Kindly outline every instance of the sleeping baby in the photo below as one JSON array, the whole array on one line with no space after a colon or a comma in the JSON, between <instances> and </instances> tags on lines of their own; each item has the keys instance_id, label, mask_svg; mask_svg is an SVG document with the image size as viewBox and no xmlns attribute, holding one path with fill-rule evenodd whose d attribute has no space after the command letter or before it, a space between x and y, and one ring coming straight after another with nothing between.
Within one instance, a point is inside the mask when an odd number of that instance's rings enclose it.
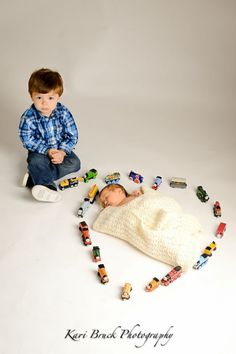
<instances>
[{"instance_id":1,"label":"sleeping baby","mask_svg":"<svg viewBox=\"0 0 236 354\"><path fill-rule=\"evenodd\" d=\"M159 192L147 187L141 187L141 189L128 194L124 187L118 184L111 184L102 189L100 193L100 199L103 209L99 214L93 225L94 230L111 235L124 240L128 242L146 254L158 260L166 263L172 266L180 265L185 272L198 260L205 242L202 237L201 228L200 224L194 216L183 213L179 204L172 198L163 195Z\"/></svg>"},{"instance_id":2,"label":"sleeping baby","mask_svg":"<svg viewBox=\"0 0 236 354\"><path fill-rule=\"evenodd\" d=\"M109 206L118 206L123 205L134 199L136 197L141 195L142 194L141 190L135 191L134 191L129 195L126 190L122 185L118 184L110 184L103 188L99 195L100 201L104 209L105 208Z\"/></svg>"}]
</instances>

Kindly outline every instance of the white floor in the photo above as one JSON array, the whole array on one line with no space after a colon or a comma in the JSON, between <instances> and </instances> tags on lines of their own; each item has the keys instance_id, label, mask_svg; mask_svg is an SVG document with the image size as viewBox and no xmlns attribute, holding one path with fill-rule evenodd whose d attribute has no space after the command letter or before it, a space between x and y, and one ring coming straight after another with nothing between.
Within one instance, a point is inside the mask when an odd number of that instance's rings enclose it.
<instances>
[{"instance_id":1,"label":"white floor","mask_svg":"<svg viewBox=\"0 0 236 354\"><path fill-rule=\"evenodd\" d=\"M94 0L65 2L60 1L40 2L23 0L18 4L8 2L1 6L1 86L0 155L2 170L0 177L1 184L0 303L0 354L27 354L120 353L122 349L126 353L198 353L235 354L234 326L236 285L235 274L235 203L236 199L235 186L236 171L235 106L235 25L236 3L229 1L119 1ZM144 255L123 241L90 230L93 244L100 246L103 261L109 274L110 282L104 286L99 283L96 273L97 269L91 258L91 248L82 244L78 226L77 209L93 182L62 192L63 200L57 204L43 204L33 200L29 190L20 187L20 180L26 168L26 154L17 136L19 116L31 104L27 92L27 81L31 72L38 67L50 67L60 71L65 80L65 91L61 101L73 111L80 133L80 140L76 150L82 161L81 176L90 168L96 168L99 173L96 183L103 188L105 175L118 170L122 176L121 182L131 191L138 187L126 177L132 168L144 176L144 185L151 185L156 174L164 177L160 190L179 201L185 211L196 215L203 226L207 244L214 239L218 247L206 267L199 271L191 270L167 288L162 287L151 293L146 293L143 288L154 276L161 277L172 268ZM172 176L186 177L189 187L185 190L170 189L168 181ZM131 282L133 288L130 301L120 301L120 291L125 281ZM211 198L205 205L196 198L195 191L197 185L203 185ZM140 331L144 334L169 333L170 339L134 338ZM227 222L227 231L220 241L214 235L219 221ZM91 226L99 210L97 203L87 212L85 220ZM222 207L222 219L216 219L212 212L212 205L218 199ZM77 342L70 338L77 333Z\"/></svg>"}]
</instances>

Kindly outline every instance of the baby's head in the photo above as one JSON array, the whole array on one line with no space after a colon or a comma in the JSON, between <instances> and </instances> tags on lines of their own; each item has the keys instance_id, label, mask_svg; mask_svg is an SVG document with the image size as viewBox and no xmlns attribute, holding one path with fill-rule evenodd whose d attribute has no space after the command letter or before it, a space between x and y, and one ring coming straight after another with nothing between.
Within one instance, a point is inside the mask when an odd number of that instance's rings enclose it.
<instances>
[{"instance_id":1,"label":"baby's head","mask_svg":"<svg viewBox=\"0 0 236 354\"><path fill-rule=\"evenodd\" d=\"M102 189L99 195L100 201L103 207L105 208L109 206L118 206L128 195L127 191L125 189L122 185L118 184L112 184L108 185Z\"/></svg>"},{"instance_id":2,"label":"baby's head","mask_svg":"<svg viewBox=\"0 0 236 354\"><path fill-rule=\"evenodd\" d=\"M37 70L31 74L28 84L28 90L34 104L37 110L42 114L49 117L52 112L55 108L59 99L63 92L63 82L62 78L58 72L53 71L49 69L42 68L42 69Z\"/></svg>"}]
</instances>

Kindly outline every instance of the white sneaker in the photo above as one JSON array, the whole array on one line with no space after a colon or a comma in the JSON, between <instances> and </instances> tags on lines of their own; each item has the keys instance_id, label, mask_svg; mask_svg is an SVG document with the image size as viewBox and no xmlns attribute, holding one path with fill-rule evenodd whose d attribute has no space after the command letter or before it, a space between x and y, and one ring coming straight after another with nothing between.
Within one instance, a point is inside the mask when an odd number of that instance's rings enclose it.
<instances>
[{"instance_id":1,"label":"white sneaker","mask_svg":"<svg viewBox=\"0 0 236 354\"><path fill-rule=\"evenodd\" d=\"M23 178L21 185L22 187L26 187L29 176L29 174L30 173L26 172Z\"/></svg>"},{"instance_id":2,"label":"white sneaker","mask_svg":"<svg viewBox=\"0 0 236 354\"><path fill-rule=\"evenodd\" d=\"M57 202L61 200L61 196L58 191L51 190L51 189L45 186L41 185L35 185L32 189L32 194L35 199L39 201L48 202Z\"/></svg>"}]
</instances>

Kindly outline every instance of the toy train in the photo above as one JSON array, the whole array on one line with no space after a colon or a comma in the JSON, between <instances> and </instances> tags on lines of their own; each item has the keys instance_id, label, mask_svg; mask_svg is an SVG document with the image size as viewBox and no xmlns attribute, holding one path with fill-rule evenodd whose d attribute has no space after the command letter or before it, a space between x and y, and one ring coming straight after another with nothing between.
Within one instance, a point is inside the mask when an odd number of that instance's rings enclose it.
<instances>
[{"instance_id":1,"label":"toy train","mask_svg":"<svg viewBox=\"0 0 236 354\"><path fill-rule=\"evenodd\" d=\"M92 244L91 240L88 226L86 222L84 221L83 221L79 223L79 229L81 233L83 242L85 246L90 245Z\"/></svg>"},{"instance_id":2,"label":"toy train","mask_svg":"<svg viewBox=\"0 0 236 354\"><path fill-rule=\"evenodd\" d=\"M152 186L152 189L157 190L162 182L162 177L160 176L156 176L156 177Z\"/></svg>"},{"instance_id":3,"label":"toy train","mask_svg":"<svg viewBox=\"0 0 236 354\"><path fill-rule=\"evenodd\" d=\"M101 261L100 248L98 246L94 246L92 252L93 256L93 260L94 262L98 262Z\"/></svg>"},{"instance_id":4,"label":"toy train","mask_svg":"<svg viewBox=\"0 0 236 354\"><path fill-rule=\"evenodd\" d=\"M98 277L99 277L102 284L105 284L109 282L109 280L104 264L99 264L98 267Z\"/></svg>"},{"instance_id":5,"label":"toy train","mask_svg":"<svg viewBox=\"0 0 236 354\"><path fill-rule=\"evenodd\" d=\"M202 254L196 264L194 264L193 268L199 270L197 269L201 269L204 265L206 265L209 259L212 255L213 251L215 251L217 247L215 241L212 241L210 245L205 248Z\"/></svg>"},{"instance_id":6,"label":"toy train","mask_svg":"<svg viewBox=\"0 0 236 354\"><path fill-rule=\"evenodd\" d=\"M96 169L89 169L91 170L87 171L83 177L83 179L84 183L86 183L90 181L88 180L94 179L96 178L98 173Z\"/></svg>"},{"instance_id":7,"label":"toy train","mask_svg":"<svg viewBox=\"0 0 236 354\"><path fill-rule=\"evenodd\" d=\"M154 277L145 288L145 291L150 292L156 289L160 284L160 280L158 278Z\"/></svg>"},{"instance_id":8,"label":"toy train","mask_svg":"<svg viewBox=\"0 0 236 354\"><path fill-rule=\"evenodd\" d=\"M119 172L115 172L112 174L110 174L105 177L105 183L108 184L115 184L119 183L120 179L120 174Z\"/></svg>"},{"instance_id":9,"label":"toy train","mask_svg":"<svg viewBox=\"0 0 236 354\"><path fill-rule=\"evenodd\" d=\"M138 184L143 182L143 176L142 176L139 174L131 170L129 174L129 179L130 179L136 183L138 183Z\"/></svg>"},{"instance_id":10,"label":"toy train","mask_svg":"<svg viewBox=\"0 0 236 354\"><path fill-rule=\"evenodd\" d=\"M167 286L181 276L182 270L181 266L177 266L175 267L161 279L161 285Z\"/></svg>"},{"instance_id":11,"label":"toy train","mask_svg":"<svg viewBox=\"0 0 236 354\"><path fill-rule=\"evenodd\" d=\"M130 292L132 291L132 287L130 283L125 283L123 288L122 289L121 299L124 300L129 300L130 298Z\"/></svg>"}]
</instances>

